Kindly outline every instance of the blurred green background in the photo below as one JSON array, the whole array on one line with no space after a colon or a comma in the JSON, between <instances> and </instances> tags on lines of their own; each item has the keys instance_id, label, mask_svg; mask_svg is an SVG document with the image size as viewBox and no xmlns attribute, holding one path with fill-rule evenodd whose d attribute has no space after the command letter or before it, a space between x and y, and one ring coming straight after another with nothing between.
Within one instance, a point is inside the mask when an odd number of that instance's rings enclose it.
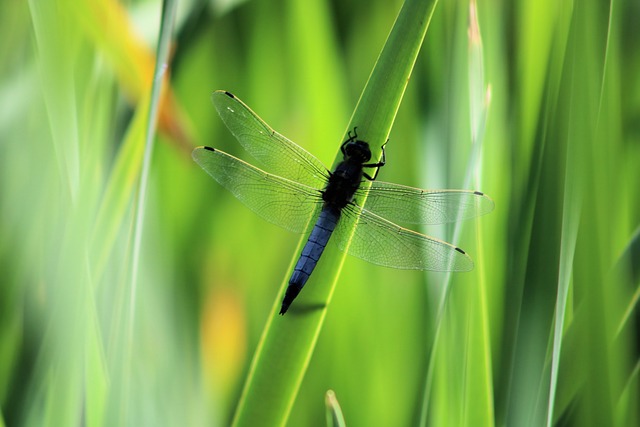
<instances>
[{"instance_id":1,"label":"blurred green background","mask_svg":"<svg viewBox=\"0 0 640 427\"><path fill-rule=\"evenodd\" d=\"M277 130L331 165L356 103L401 6L401 1L246 0L183 1L178 4L168 83L161 107L146 196L140 206L138 188L161 6L160 1L1 1L0 7L0 426L229 425L252 360L300 238L259 219L207 176L189 157L193 146L210 145L247 159L210 104L210 94L219 88L233 92ZM492 196L497 208L490 215L462 224L460 234L447 227L419 230L456 243L471 255L477 266L472 272L453 275L389 270L347 258L306 373L287 422L291 426L326 425L325 392L334 390L348 426L640 425L638 320L640 223L640 3L635 2L549 1L477 2L478 32L468 2L438 2L396 121L379 179L424 188L472 188ZM135 214L144 217L140 250L134 245ZM279 390L263 396L265 406Z\"/></svg>"}]
</instances>

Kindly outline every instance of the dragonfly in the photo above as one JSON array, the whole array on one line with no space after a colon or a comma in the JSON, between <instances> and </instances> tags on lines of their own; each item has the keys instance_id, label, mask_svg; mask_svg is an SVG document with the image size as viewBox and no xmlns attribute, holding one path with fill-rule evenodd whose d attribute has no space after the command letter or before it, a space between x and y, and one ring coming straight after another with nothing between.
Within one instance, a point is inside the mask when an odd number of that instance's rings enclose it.
<instances>
[{"instance_id":1,"label":"dragonfly","mask_svg":"<svg viewBox=\"0 0 640 427\"><path fill-rule=\"evenodd\" d=\"M243 147L259 164L260 168L215 148L204 146L193 149L192 156L195 162L241 202L265 220L294 233L310 233L292 273L282 303L280 314L285 314L308 280L330 240L342 251L374 264L392 268L452 272L473 270L473 261L460 247L400 226L397 222L411 224L446 224L483 215L495 208L492 199L480 191L462 190L425 190L392 183L376 181L377 174L386 161L383 144L381 161L372 162L370 144L358 138L356 126L340 147L343 159L331 172L321 161L307 151L274 130L237 97L225 90L212 93L212 101L223 122ZM362 184L371 180L370 186Z\"/></svg>"}]
</instances>

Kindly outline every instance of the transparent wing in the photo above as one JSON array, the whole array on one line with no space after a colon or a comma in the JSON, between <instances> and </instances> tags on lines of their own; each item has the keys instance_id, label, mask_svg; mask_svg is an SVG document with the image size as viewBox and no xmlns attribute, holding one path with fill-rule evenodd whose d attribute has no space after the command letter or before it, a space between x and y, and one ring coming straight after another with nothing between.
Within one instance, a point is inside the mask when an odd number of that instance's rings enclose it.
<instances>
[{"instance_id":1,"label":"transparent wing","mask_svg":"<svg viewBox=\"0 0 640 427\"><path fill-rule=\"evenodd\" d=\"M212 101L220 116L229 129L242 145L268 172L303 184L310 187L321 189L326 185L328 174L326 167L314 156L304 149L278 133L271 128L246 105L232 94L224 91L217 91L212 94Z\"/></svg>"},{"instance_id":2,"label":"transparent wing","mask_svg":"<svg viewBox=\"0 0 640 427\"><path fill-rule=\"evenodd\" d=\"M293 232L303 233L313 226L312 218L318 215L322 204L322 200L320 191L306 186L265 172L243 161L221 151L208 147L196 147L192 153L193 159L211 176L220 184L228 190L239 200L262 218L274 224Z\"/></svg>"},{"instance_id":3,"label":"transparent wing","mask_svg":"<svg viewBox=\"0 0 640 427\"><path fill-rule=\"evenodd\" d=\"M484 215L494 209L494 202L486 195L478 191L456 190L426 190L390 183L373 181L371 188L358 190L359 194L367 194L365 205L366 210L393 221L415 224L440 224L449 223Z\"/></svg>"},{"instance_id":4,"label":"transparent wing","mask_svg":"<svg viewBox=\"0 0 640 427\"><path fill-rule=\"evenodd\" d=\"M470 257L459 248L445 242L401 227L354 204L350 204L344 210L333 236L334 241L341 250L345 251L353 224L357 222L356 228L347 251L348 254L375 264L393 268L438 271L468 271L473 269L473 262Z\"/></svg>"}]
</instances>

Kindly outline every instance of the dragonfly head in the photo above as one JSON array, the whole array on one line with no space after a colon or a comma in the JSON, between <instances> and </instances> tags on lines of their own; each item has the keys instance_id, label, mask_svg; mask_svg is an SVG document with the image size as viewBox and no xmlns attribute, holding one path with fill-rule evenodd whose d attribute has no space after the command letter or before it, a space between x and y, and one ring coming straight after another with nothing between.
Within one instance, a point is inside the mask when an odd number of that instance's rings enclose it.
<instances>
[{"instance_id":1,"label":"dragonfly head","mask_svg":"<svg viewBox=\"0 0 640 427\"><path fill-rule=\"evenodd\" d=\"M371 158L371 153L368 142L354 139L347 141L344 147L344 154L345 158L360 163L364 163L368 162Z\"/></svg>"}]
</instances>

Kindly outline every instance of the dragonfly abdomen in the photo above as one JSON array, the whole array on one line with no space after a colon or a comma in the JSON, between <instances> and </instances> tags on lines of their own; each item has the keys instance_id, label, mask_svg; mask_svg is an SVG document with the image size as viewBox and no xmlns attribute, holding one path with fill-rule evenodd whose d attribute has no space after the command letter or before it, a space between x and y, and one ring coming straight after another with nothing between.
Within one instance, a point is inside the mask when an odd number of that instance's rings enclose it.
<instances>
[{"instance_id":1,"label":"dragonfly abdomen","mask_svg":"<svg viewBox=\"0 0 640 427\"><path fill-rule=\"evenodd\" d=\"M285 294L280 312L281 315L285 313L292 302L303 288L318 262L336 226L339 216L339 211L326 206L321 212L317 221L304 247L295 267L291 277Z\"/></svg>"}]
</instances>

